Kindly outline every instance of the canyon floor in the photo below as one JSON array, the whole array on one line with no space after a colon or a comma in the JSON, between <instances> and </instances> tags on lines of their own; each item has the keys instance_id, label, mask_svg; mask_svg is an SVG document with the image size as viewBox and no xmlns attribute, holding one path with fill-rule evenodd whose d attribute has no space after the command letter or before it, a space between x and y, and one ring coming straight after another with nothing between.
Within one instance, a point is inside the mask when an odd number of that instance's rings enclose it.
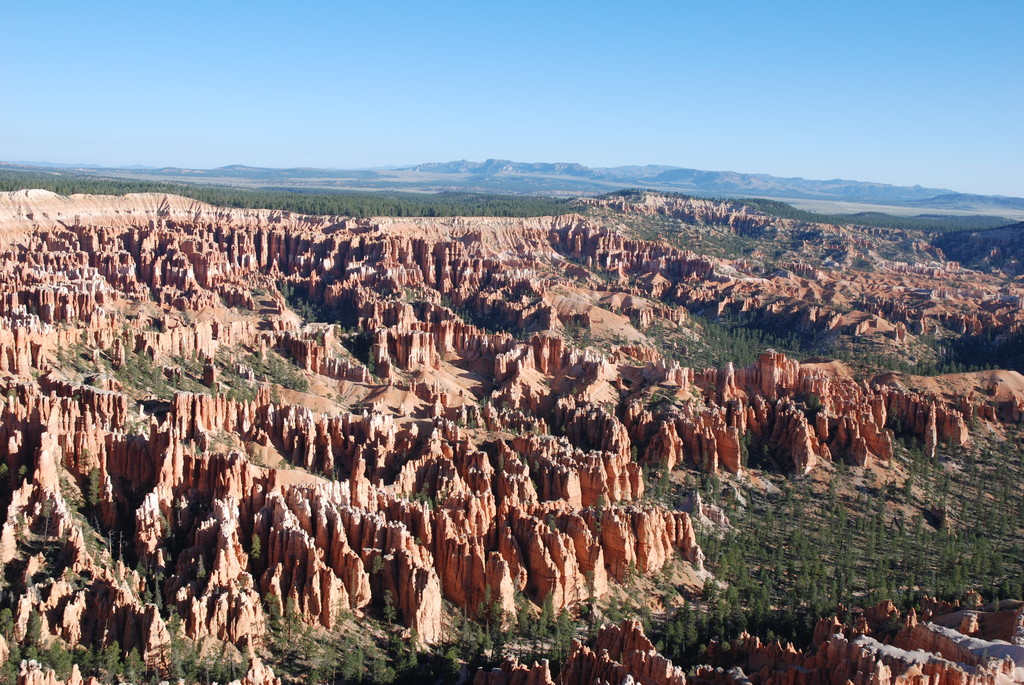
<instances>
[{"instance_id":1,"label":"canyon floor","mask_svg":"<svg viewBox=\"0 0 1024 685\"><path fill-rule=\"evenodd\" d=\"M0 655L0 680L35 685L122 682L358 683L471 682L481 685L609 683L771 685L992 685L1024 681L1024 271L1022 226L948 235L779 219L736 203L638 192L579 199L573 213L552 217L356 218L217 207L174 195L69 196L23 189L0 195Z\"/></svg>"}]
</instances>

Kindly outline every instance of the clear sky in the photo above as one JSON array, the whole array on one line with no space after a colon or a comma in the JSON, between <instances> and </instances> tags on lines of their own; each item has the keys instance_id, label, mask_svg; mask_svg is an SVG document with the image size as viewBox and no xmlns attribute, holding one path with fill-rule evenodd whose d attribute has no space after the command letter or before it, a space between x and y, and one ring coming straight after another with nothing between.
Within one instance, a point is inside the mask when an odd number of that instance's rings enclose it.
<instances>
[{"instance_id":1,"label":"clear sky","mask_svg":"<svg viewBox=\"0 0 1024 685\"><path fill-rule=\"evenodd\" d=\"M237 163L261 166L365 167L459 159L578 162L593 166L649 163L814 178L845 178L1024 196L1024 0L750 1L583 1L247 2L103 2L10 2L2 3L4 53L0 67L0 159L120 165L211 167Z\"/></svg>"}]
</instances>

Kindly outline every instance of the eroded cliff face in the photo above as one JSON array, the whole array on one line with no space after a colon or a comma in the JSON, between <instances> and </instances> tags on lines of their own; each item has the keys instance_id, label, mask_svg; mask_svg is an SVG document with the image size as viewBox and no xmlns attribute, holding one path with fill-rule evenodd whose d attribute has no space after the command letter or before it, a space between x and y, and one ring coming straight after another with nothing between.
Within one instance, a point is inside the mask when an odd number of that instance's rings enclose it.
<instances>
[{"instance_id":1,"label":"eroded cliff face","mask_svg":"<svg viewBox=\"0 0 1024 685\"><path fill-rule=\"evenodd\" d=\"M765 449L784 472L807 473L829 459L863 465L892 459L893 422L928 445L969 442L968 423L1020 421L1024 408L1018 396L922 392L890 378L858 382L842 364L805 364L768 350L747 368L693 369L665 357L639 329L656 322L684 335L688 304L708 297L726 304L749 284L730 263L631 238L588 218L363 220L217 208L172 196L72 197L29 191L0 196L0 461L5 469L0 544L18 640L38 614L43 636L86 648L136 650L154 671L167 667L172 612L190 641L217 640L255 656L265 642L270 615L291 614L308 625L331 629L345 616L378 615L387 608L422 644L441 641L451 612L515 611L519 598L560 611L604 594L633 571L652 576L676 559L698 577L706 573L690 516L646 497L645 467L743 473L751 449ZM575 683L630 674L653 683L682 683L682 673L653 656L636 625L624 625L598 639L598 651L574 650ZM507 668L508 682L545 682L545 667ZM1012 315L978 310L977 325L1011 326ZM257 658L242 685L275 681ZM53 675L26 664L24 682L53 682ZM788 284L774 283L768 292L798 298ZM584 346L580 330L601 343Z\"/></svg>"},{"instance_id":2,"label":"eroded cliff face","mask_svg":"<svg viewBox=\"0 0 1024 685\"><path fill-rule=\"evenodd\" d=\"M34 660L27 660L22 662L18 676L17 685L100 685L100 681L94 677L83 678L77 664L73 665L70 677L66 680L59 679L53 670L42 666ZM254 657L249 660L248 669L242 678L230 681L227 685L281 685L281 679L275 676L272 669L264 664L258 658Z\"/></svg>"},{"instance_id":3,"label":"eroded cliff face","mask_svg":"<svg viewBox=\"0 0 1024 685\"><path fill-rule=\"evenodd\" d=\"M802 651L789 644L763 643L757 638L745 634L724 649L711 649L711 660L730 663L733 668L708 666L699 669L692 681L714 683L850 683L967 684L1010 684L1024 679L1024 647L1006 640L1005 629L994 640L970 636L939 624L959 620L965 612L958 606L924 601L926 620L921 621L912 608L905 617L889 602L818 621L811 647ZM971 612L993 618L993 624L998 623L992 612Z\"/></svg>"},{"instance_id":4,"label":"eroded cliff face","mask_svg":"<svg viewBox=\"0 0 1024 685\"><path fill-rule=\"evenodd\" d=\"M331 629L343 616L391 608L422 644L442 639L449 603L471 615L496 606L511 615L519 597L560 610L604 593L631 568L652 574L674 557L701 568L702 556L687 515L642 502L643 479L625 428L607 409L581 396L588 386L615 376L605 359L540 335L524 342L465 323L439 302L443 295L475 308L484 283L539 288L527 263L512 272L496 250L528 253L547 246L551 232L569 229L581 219L378 223L220 210L169 197L64 198L31 191L6 198L2 353L5 391L0 417L0 456L7 478L0 555L13 582L16 637L23 640L31 615L41 616L41 635L88 648L136 650L151 669L166 668L170 648L169 615L179 616L184 636L198 643L213 638L253 654L264 643L270 615L295 612L301 621ZM280 279L338 311L369 337L368 357L339 356L338 326L303 325L276 290ZM559 400L550 390L517 398L522 376L566 376ZM381 294L389 287L441 288L414 306ZM267 357L288 370L301 393L266 378ZM21 674L27 682L54 678L29 663ZM353 394L355 413L332 401ZM484 390L480 377L497 399L480 407Z\"/></svg>"},{"instance_id":5,"label":"eroded cliff face","mask_svg":"<svg viewBox=\"0 0 1024 685\"><path fill-rule=\"evenodd\" d=\"M705 655L714 663L701 666L690 676L655 649L637 621L627 619L619 625L603 625L591 647L576 641L557 678L552 678L547 661L527 665L513 659L490 671L481 670L475 675L474 685L589 685L595 683L637 683L641 685L684 685L688 682L721 685L807 685L816 683L874 685L1010 685L1024 678L1024 647L1004 640L989 640L973 637L931 622L919 622L913 611L904 617L889 603L819 621L812 644L807 650L799 650L791 644L764 643L759 639L745 634L726 646L712 644ZM939 615L928 614L932 620L949 622L964 612L946 606ZM903 626L893 631L892 623L901 622Z\"/></svg>"},{"instance_id":6,"label":"eroded cliff face","mask_svg":"<svg viewBox=\"0 0 1024 685\"><path fill-rule=\"evenodd\" d=\"M489 671L479 670L475 676L474 685L589 685L596 683L621 683L634 682L643 685L685 685L686 677L683 670L658 653L636 620L624 620L621 625L609 625L601 628L592 648L575 641L568 659L562 667L557 680L553 680L546 660L529 666L514 660L505 661L499 668Z\"/></svg>"}]
</instances>

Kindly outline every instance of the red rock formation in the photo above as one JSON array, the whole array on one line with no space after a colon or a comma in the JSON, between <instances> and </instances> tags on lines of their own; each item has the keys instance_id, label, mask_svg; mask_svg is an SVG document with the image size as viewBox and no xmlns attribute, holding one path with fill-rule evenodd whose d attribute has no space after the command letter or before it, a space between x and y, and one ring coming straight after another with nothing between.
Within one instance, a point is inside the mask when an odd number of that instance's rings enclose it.
<instances>
[{"instance_id":1,"label":"red rock formation","mask_svg":"<svg viewBox=\"0 0 1024 685\"><path fill-rule=\"evenodd\" d=\"M504 662L501 666L490 671L478 670L473 681L474 685L556 685L551 678L547 660L536 663L529 667L514 660Z\"/></svg>"},{"instance_id":2,"label":"red rock formation","mask_svg":"<svg viewBox=\"0 0 1024 685\"><path fill-rule=\"evenodd\" d=\"M921 685L932 683L990 684L1016 681L1024 672L1016 665L1024 663L1024 647L972 638L934 624L919 623L913 609L904 620L904 627L895 634L884 634L899 613L889 601L874 607L855 611L853 625L845 624L837 618L821 620L815 630L811 648L804 652L780 643L765 643L747 634L732 642L728 651L712 650L714 658L728 654L728 660L741 666L728 671L707 667L700 669L694 679L699 682L731 683L804 684L825 682L880 683L915 683Z\"/></svg>"},{"instance_id":3,"label":"red rock formation","mask_svg":"<svg viewBox=\"0 0 1024 685\"><path fill-rule=\"evenodd\" d=\"M797 260L779 277L762 278L748 262L706 258L659 242L630 239L606 221L578 215L533 218L359 219L224 209L166 195L67 198L31 191L0 195L0 453L11 487L0 490L0 561L11 567L9 592L20 640L32 612L40 615L44 635L87 648L137 649L153 670L165 669L172 606L189 640L230 642L247 654L263 648L269 606L319 629L335 629L340 615L377 616L389 605L424 644L444 640L446 601L473 616L489 603L511 614L518 594L561 610L602 595L632 572L655 574L678 555L700 575L703 558L688 514L644 503L643 466L743 473L745 450L765 446L785 469L807 474L823 460L840 459L863 465L893 458L890 424L898 423L931 446L967 443L969 421L1020 420L1024 397L921 392L890 377L858 384L840 364L805 364L768 350L751 367L695 370L679 365L696 324L685 309L755 313L842 335L901 337L931 330L1016 331L1021 319L988 281L972 292L951 284L936 310L892 304L863 283L855 313L841 312L818 296L831 271ZM681 678L629 624L602 633L596 652L574 651L576 678L626 676L661 684ZM712 201L633 201L606 200L616 210L684 217L748 233L797 225ZM832 647L839 655L899 671L901 659L854 640ZM486 681L548 682L547 666L511 665ZM318 312L336 312L339 325L305 322L288 307L298 293ZM888 265L906 288L939 277L928 267ZM256 660L243 684L277 682ZM53 674L25 665L25 682L52 682ZM833 226L830 240L853 244L865 238ZM666 330L664 345L636 328ZM957 268L943 268L943 279L967 278ZM47 556L34 549L42 541L58 553Z\"/></svg>"},{"instance_id":4,"label":"red rock formation","mask_svg":"<svg viewBox=\"0 0 1024 685\"><path fill-rule=\"evenodd\" d=\"M575 641L569 658L563 666L559 679L559 685L587 685L600 682L615 683L628 682L630 678L641 685L685 685L686 679L683 669L673 666L671 661L658 654L637 621L627 619L619 626L606 626L599 632L593 650Z\"/></svg>"}]
</instances>

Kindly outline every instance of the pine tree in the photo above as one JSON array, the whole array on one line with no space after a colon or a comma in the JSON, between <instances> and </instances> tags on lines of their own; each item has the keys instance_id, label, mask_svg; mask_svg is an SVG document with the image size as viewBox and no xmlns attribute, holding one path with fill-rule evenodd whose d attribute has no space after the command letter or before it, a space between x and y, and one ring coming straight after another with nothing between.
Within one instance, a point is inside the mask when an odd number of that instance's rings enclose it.
<instances>
[{"instance_id":1,"label":"pine tree","mask_svg":"<svg viewBox=\"0 0 1024 685\"><path fill-rule=\"evenodd\" d=\"M262 553L261 543L260 539L258 535L254 534L252 537L252 541L250 551L250 557L254 560L260 560Z\"/></svg>"}]
</instances>

